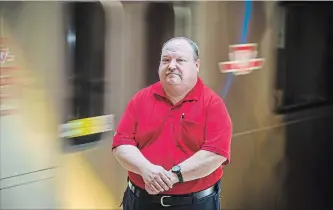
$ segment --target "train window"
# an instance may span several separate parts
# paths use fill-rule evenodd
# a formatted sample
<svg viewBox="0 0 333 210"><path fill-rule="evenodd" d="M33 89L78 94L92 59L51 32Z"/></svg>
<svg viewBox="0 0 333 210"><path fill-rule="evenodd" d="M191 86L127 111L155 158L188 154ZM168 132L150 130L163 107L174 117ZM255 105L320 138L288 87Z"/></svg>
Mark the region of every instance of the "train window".
<svg viewBox="0 0 333 210"><path fill-rule="evenodd" d="M162 46L165 41L175 36L175 17L172 3L156 2L149 4L146 17L147 25L146 35L147 51L149 54L147 57L146 65L147 67L147 81L148 85L152 84L158 81L159 79L157 70L159 65L160 57L160 51Z"/></svg>
<svg viewBox="0 0 333 210"><path fill-rule="evenodd" d="M276 112L283 113L331 103L331 94L330 85L332 81L332 59L330 59L332 54L332 39L331 41L332 33L330 8L332 8L333 3L322 3L306 2L300 3L290 2L286 2L279 5L279 17L277 51L277 96Z"/></svg>
<svg viewBox="0 0 333 210"><path fill-rule="evenodd" d="M75 2L67 4L69 17L66 19L67 31L67 37L68 54L70 58L70 67L68 71L68 83L70 84L72 93L68 104L71 108L66 115L67 119L83 126L74 132L82 132L67 139L71 145L82 145L98 141L101 137L101 133L90 132L91 130L92 117L95 117L104 115L104 88L105 84L104 79L105 71L104 64L105 54L104 50L105 44L105 16L103 7L100 2ZM90 119L88 120L77 121L81 119Z"/></svg>

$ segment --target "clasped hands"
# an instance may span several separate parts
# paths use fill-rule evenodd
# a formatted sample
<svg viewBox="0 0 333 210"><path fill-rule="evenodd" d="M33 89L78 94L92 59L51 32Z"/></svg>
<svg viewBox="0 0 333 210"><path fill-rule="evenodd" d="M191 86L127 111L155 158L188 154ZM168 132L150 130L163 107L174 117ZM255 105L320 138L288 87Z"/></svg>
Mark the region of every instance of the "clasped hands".
<svg viewBox="0 0 333 210"><path fill-rule="evenodd" d="M141 175L145 183L145 188L148 193L154 195L168 190L172 188L174 184L178 182L178 178L177 175L170 171L165 170L163 167L156 165L151 165L142 171Z"/></svg>

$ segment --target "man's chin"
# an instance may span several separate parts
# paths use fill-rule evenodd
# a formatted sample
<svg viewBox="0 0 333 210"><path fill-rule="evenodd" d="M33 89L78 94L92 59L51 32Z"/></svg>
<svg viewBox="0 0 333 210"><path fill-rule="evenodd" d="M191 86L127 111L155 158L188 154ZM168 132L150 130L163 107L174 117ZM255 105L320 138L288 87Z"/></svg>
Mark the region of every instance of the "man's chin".
<svg viewBox="0 0 333 210"><path fill-rule="evenodd" d="M177 79L167 79L166 82L168 85L178 85L182 82Z"/></svg>
<svg viewBox="0 0 333 210"><path fill-rule="evenodd" d="M167 85L175 86L180 84L180 82L174 81L166 81Z"/></svg>

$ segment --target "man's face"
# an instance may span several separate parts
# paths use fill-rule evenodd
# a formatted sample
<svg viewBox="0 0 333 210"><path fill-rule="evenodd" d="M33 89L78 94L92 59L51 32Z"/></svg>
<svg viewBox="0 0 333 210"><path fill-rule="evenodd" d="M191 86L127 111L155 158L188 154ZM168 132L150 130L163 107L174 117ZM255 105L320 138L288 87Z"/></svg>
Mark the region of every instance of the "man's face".
<svg viewBox="0 0 333 210"><path fill-rule="evenodd" d="M194 59L194 52L190 44L185 40L180 39L176 39L167 43L162 50L161 59L159 69L159 76L160 80L163 84L172 85L184 85L186 86L191 85L196 82L197 77L199 69L199 59L197 60Z"/></svg>

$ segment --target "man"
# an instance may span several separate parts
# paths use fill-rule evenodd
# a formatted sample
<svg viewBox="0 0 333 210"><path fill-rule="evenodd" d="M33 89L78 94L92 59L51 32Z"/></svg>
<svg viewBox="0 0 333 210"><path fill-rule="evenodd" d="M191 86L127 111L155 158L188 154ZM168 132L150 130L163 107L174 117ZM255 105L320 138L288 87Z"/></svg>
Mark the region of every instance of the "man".
<svg viewBox="0 0 333 210"><path fill-rule="evenodd" d="M230 148L232 132L232 125L227 111L221 98L206 86L198 76L200 63L197 45L190 39L182 37L177 37L166 42L162 49L159 71L160 81L136 93L129 102L116 130L112 147L114 155L122 166L129 171L129 177L128 187L124 193L123 210L158 210L167 207L171 210L220 210L220 180L223 174L222 165L228 164L230 160Z"/></svg>

